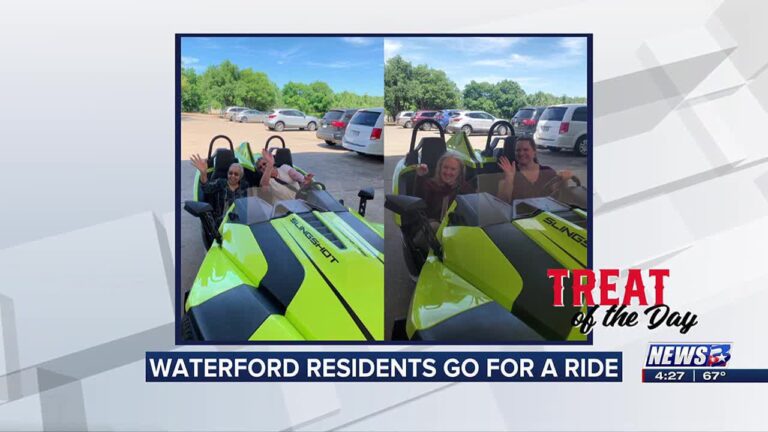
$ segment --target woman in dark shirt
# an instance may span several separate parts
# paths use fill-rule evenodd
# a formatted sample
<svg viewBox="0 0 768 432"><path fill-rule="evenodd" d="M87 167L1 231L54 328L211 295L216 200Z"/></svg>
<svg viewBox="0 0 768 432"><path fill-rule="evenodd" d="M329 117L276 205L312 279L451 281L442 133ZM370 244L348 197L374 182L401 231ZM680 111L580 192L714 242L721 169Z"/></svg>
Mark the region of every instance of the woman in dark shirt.
<svg viewBox="0 0 768 432"><path fill-rule="evenodd" d="M460 158L452 152L448 151L436 163L436 171L432 177L427 177L429 170L426 164L419 165L416 170L417 175L415 189L415 194L423 199L427 206L426 214L429 220L439 222L447 209L458 194L472 193L474 191L471 185L465 181L464 165Z"/></svg>
<svg viewBox="0 0 768 432"><path fill-rule="evenodd" d="M208 181L207 171L208 167L207 162L198 155L193 155L191 158L192 165L200 171L200 185L203 191L207 195L212 196L212 199L206 200L212 205L214 212L214 216L217 226L221 221L222 217L234 200L240 198L247 196L247 190L250 186L247 181L243 179L244 171L243 167L238 163L234 163L229 166L226 180L222 178L212 181Z"/></svg>
<svg viewBox="0 0 768 432"><path fill-rule="evenodd" d="M500 157L499 165L504 173L504 177L499 183L498 198L510 203L516 199L548 196L554 192L561 182L549 182L558 177L563 181L568 180L572 175L571 171L565 170L558 173L550 167L540 165L536 157L536 147L532 138L517 138L515 150L516 161L511 162L504 156Z"/></svg>

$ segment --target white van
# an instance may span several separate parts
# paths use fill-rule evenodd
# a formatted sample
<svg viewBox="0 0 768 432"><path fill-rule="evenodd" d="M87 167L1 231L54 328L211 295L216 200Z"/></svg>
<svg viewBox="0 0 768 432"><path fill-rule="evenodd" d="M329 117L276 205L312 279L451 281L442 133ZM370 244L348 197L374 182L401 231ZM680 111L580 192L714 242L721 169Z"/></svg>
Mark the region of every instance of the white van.
<svg viewBox="0 0 768 432"><path fill-rule="evenodd" d="M551 106L544 111L539 119L534 137L537 147L546 148L552 151L558 151L562 149L571 150L578 155L586 157L588 150L587 123L588 117L587 104L564 104Z"/></svg>
<svg viewBox="0 0 768 432"><path fill-rule="evenodd" d="M382 156L384 155L383 135L384 113L384 108L369 108L358 110L349 122L342 140L342 146L347 149L363 154Z"/></svg>

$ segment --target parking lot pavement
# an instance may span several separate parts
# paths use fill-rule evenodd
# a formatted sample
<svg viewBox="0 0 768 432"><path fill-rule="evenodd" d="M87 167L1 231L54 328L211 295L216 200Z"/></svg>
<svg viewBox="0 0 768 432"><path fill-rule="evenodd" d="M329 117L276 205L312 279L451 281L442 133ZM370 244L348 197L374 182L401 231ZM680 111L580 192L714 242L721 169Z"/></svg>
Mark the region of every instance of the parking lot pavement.
<svg viewBox="0 0 768 432"><path fill-rule="evenodd" d="M373 222L384 223L384 195L383 166L381 158L362 156L338 146L329 145L315 137L315 132L303 131L269 131L262 123L236 123L210 115L184 113L181 120L181 201L191 199L195 169L188 163L191 154L207 155L209 143L214 136L222 134L230 137L236 149L244 140L250 142L254 153L262 148L267 138L273 135L281 135L291 151L295 165L315 174L315 180L324 183L329 191L335 198L344 200L346 206L357 209L359 199L357 195L360 188L373 187L376 197L367 203L366 218ZM201 238L199 221L182 210L181 221L181 281L182 295L190 289L205 253ZM227 145L225 140L219 140L214 144L216 148ZM276 139L270 145L278 145Z"/></svg>
<svg viewBox="0 0 768 432"><path fill-rule="evenodd" d="M391 212L386 211L385 218L385 253L386 257L385 276L385 295L388 313L385 320L388 332L396 320L406 318L411 297L415 288L415 282L409 277L403 257L401 232L395 223ZM408 151L413 129L405 129L399 126L386 126L384 131L385 141L385 155L384 172L386 193L392 193L392 176L397 162L404 157ZM577 156L569 152L560 152L556 153L545 150L538 150L538 158L540 163L549 166L558 171L566 169L570 170L586 184L587 175L587 158ZM472 135L470 141L475 149L483 149L486 141L486 135ZM420 131L416 138L415 145L422 136L435 136L439 132L431 131ZM451 135L446 134L446 140L450 139Z"/></svg>

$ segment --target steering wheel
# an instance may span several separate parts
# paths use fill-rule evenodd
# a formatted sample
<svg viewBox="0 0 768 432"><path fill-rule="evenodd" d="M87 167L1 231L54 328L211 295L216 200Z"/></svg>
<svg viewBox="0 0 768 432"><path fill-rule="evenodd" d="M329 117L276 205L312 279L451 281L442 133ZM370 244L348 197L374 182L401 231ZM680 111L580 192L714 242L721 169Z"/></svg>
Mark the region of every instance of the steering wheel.
<svg viewBox="0 0 768 432"><path fill-rule="evenodd" d="M551 195L556 191L553 187L557 184L565 184L568 180L564 180L561 176L557 175L544 184L543 189L546 191L550 191L549 195ZM574 175L572 175L569 180L572 181L577 187L581 187L581 182L579 178Z"/></svg>

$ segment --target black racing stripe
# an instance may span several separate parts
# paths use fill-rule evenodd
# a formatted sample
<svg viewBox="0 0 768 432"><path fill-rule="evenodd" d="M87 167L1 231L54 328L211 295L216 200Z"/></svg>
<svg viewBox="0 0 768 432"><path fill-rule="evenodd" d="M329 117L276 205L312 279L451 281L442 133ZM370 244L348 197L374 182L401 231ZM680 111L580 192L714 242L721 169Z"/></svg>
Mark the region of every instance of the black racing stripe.
<svg viewBox="0 0 768 432"><path fill-rule="evenodd" d="M324 280L326 284L332 291L365 337L367 341L373 341L374 339L372 335L368 330L362 321L357 315L353 309L336 288L311 258L303 249L297 240L292 235L291 237L304 254L309 261Z"/></svg>
<svg viewBox="0 0 768 432"><path fill-rule="evenodd" d="M555 246L559 249L565 254L575 261L580 265L583 267L587 266L580 260L576 257L571 254L556 241L549 236L543 232L540 233L547 239Z"/></svg>
<svg viewBox="0 0 768 432"><path fill-rule="evenodd" d="M551 213L570 222L582 228L586 228L586 219L578 214L572 210L569 210L564 212L553 212Z"/></svg>
<svg viewBox="0 0 768 432"><path fill-rule="evenodd" d="M458 314L429 328L416 331L411 339L429 341L472 342L481 342L492 343L497 342L540 341L544 338L496 302L489 302Z"/></svg>
<svg viewBox="0 0 768 432"><path fill-rule="evenodd" d="M197 336L202 340L209 341L246 341L263 323L271 315L280 313L279 307L275 304L271 298L252 286L243 284L215 296L201 304L190 309L187 313Z"/></svg>
<svg viewBox="0 0 768 432"><path fill-rule="evenodd" d="M301 285L305 276L303 267L290 249L279 235L275 228L268 222L252 224L250 228L267 262L267 271L260 283L259 289L265 289L273 296L281 306L283 310L288 307Z"/></svg>
<svg viewBox="0 0 768 432"><path fill-rule="evenodd" d="M366 225L355 216L348 211L335 213L343 220L368 243L381 253L384 254L384 239L375 231Z"/></svg>
<svg viewBox="0 0 768 432"><path fill-rule="evenodd" d="M553 281L547 277L547 270L563 267L521 230L511 223L502 223L482 228L491 240L520 274L523 282L522 290L512 307L512 312L545 338L552 340L564 340L572 329L571 320L580 308L571 306L572 296L571 283L570 279L566 280L563 296L565 307L553 307Z"/></svg>

